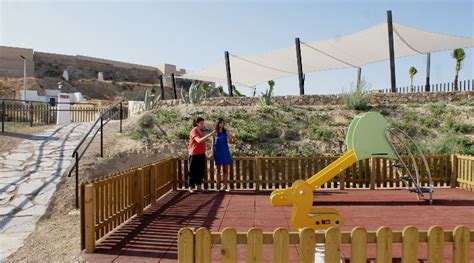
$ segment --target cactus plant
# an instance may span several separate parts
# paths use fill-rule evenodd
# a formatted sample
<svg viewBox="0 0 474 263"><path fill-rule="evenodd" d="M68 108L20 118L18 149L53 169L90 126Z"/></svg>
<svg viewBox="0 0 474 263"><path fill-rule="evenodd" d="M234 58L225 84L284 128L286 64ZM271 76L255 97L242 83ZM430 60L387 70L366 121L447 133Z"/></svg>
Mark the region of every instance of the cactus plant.
<svg viewBox="0 0 474 263"><path fill-rule="evenodd" d="M187 95L183 90L182 88L181 93L181 98L184 104L198 104L204 98L206 94L204 90L198 82L193 82L190 87Z"/></svg>
<svg viewBox="0 0 474 263"><path fill-rule="evenodd" d="M161 95L155 96L157 95L153 94L152 89L146 89L145 92L144 102L144 106L146 111L150 110L156 107L161 97Z"/></svg>

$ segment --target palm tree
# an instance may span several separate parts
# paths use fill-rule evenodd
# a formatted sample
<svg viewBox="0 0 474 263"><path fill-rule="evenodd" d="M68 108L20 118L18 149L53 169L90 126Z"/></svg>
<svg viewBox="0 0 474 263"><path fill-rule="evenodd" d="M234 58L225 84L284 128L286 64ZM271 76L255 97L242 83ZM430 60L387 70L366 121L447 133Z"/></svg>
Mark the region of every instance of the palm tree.
<svg viewBox="0 0 474 263"><path fill-rule="evenodd" d="M456 60L456 64L455 67L456 73L453 87L456 92L458 89L458 77L459 71L460 71L462 66L462 62L465 58L466 56L464 50L461 48L457 48L459 49L454 49L452 55L455 60Z"/></svg>
<svg viewBox="0 0 474 263"><path fill-rule="evenodd" d="M416 74L417 74L417 69L413 66L409 68L410 84L410 92L412 93L414 92L413 85L413 79Z"/></svg>

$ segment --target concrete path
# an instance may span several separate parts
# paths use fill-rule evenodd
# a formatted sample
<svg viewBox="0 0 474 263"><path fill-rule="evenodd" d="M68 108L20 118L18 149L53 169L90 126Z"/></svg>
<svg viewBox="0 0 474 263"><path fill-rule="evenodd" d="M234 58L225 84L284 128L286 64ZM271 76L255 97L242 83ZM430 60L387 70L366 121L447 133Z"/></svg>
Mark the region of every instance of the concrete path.
<svg viewBox="0 0 474 263"><path fill-rule="evenodd" d="M15 149L0 156L0 263L24 244L24 240L35 230L37 221L45 213L49 203L56 189L56 185L64 178L63 174L72 162L71 153L92 124L88 123L77 124L73 124L56 126L52 128L46 126L44 132L24 141ZM0 140L9 139L0 135Z"/></svg>

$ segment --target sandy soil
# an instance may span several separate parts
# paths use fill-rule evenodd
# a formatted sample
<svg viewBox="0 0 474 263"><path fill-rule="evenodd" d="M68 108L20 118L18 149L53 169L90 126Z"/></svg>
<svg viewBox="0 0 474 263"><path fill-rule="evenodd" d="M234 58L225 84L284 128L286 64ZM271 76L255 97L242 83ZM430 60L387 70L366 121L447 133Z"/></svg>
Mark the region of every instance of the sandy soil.
<svg viewBox="0 0 474 263"><path fill-rule="evenodd" d="M46 129L50 127L54 127L54 125L42 126L36 126L30 127L29 124L23 123L5 123L5 132L3 133L0 132L0 154L8 152L16 147L23 141L31 138L36 134L40 133Z"/></svg>
<svg viewBox="0 0 474 263"><path fill-rule="evenodd" d="M27 240L24 246L8 258L8 262L80 262L84 261L81 256L80 243L80 224L79 211L74 208L75 186L75 182L74 177L69 178L65 174L63 182L59 185L46 214L40 220L35 231ZM131 128L130 123L134 123L134 120L128 120L124 122L124 134L118 133L118 123L109 123L105 129L104 158L100 158L100 144L98 140L94 141L80 162L80 169L79 173L81 181L91 180L97 177L106 175L115 171L122 170L132 166L166 157L172 153L169 151L163 151L151 153L144 153L142 143L129 139L126 134Z"/></svg>

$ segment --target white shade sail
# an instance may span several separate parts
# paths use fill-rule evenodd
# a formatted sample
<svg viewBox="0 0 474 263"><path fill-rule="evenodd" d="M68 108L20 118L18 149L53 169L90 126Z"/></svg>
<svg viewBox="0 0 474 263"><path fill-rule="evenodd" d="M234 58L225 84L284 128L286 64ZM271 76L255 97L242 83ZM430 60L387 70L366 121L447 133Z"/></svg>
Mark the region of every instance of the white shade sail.
<svg viewBox="0 0 474 263"><path fill-rule="evenodd" d="M302 63L304 72L312 72L343 68L354 68L389 59L388 28L387 23L383 23L362 31L344 36L321 41L309 42L301 42ZM247 56L241 56L231 55L230 62L233 84L241 86L252 87L265 82L298 74L295 48L291 47L266 53ZM474 38L470 37L454 36L430 32L399 24L393 22L394 38L394 52L396 58L460 48L474 47ZM225 64L221 64L196 72L179 76L179 78L226 83L227 76Z"/></svg>

